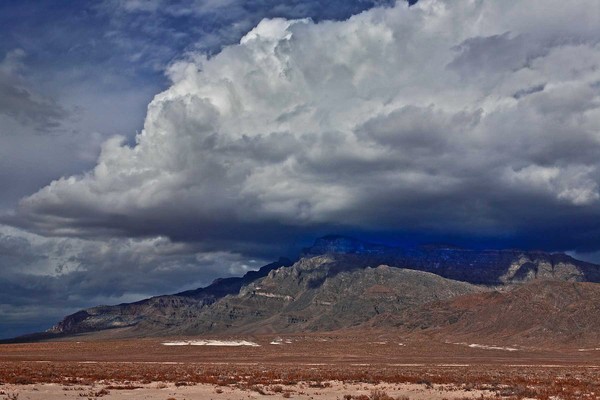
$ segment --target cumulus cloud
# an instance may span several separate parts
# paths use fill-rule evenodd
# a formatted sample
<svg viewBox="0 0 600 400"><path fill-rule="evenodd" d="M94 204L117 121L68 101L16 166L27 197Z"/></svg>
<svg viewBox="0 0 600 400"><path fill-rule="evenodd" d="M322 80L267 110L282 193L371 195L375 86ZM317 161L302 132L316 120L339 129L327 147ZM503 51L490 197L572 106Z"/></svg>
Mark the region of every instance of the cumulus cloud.
<svg viewBox="0 0 600 400"><path fill-rule="evenodd" d="M375 8L342 22L301 20L265 19L236 44L209 58L199 53L172 64L168 71L172 86L151 101L143 128L132 147L116 137L105 143L95 168L84 175L61 178L22 201L11 221L47 235L117 235L132 236L165 235L175 240L200 241L222 248L233 243L264 243L316 229L422 230L467 234L534 236L545 229L555 229L548 241L557 246L592 246L596 236L588 227L600 224L599 179L600 66L599 9L593 0L569 3L563 1L499 2L425 0L410 8L403 2L392 8ZM567 223L577 233L556 230Z"/></svg>

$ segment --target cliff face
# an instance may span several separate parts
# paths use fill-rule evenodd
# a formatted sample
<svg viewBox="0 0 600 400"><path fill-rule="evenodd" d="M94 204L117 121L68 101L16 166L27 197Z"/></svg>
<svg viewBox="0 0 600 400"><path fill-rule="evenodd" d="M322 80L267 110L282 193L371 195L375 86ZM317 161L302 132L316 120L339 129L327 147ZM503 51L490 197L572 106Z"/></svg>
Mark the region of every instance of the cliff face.
<svg viewBox="0 0 600 400"><path fill-rule="evenodd" d="M306 249L302 258L293 264L284 259L247 274L243 277L218 280L208 287L165 296L159 296L134 303L90 308L68 316L47 332L56 335L65 335L119 328L120 334L131 336L195 334L208 333L290 332L330 330L367 325L401 326L407 329L436 329L449 326L471 315L477 320L485 321L485 313L465 312L452 308L452 301L472 296L485 304L492 303L499 290L508 293L510 288L531 287L548 297L551 293L540 289L553 286L549 282L600 282L600 267L576 260L566 255L508 250L480 251L435 247L405 249L374 245L347 238L333 236L319 239L313 247ZM462 321L465 331L480 325ZM528 300L521 296L515 298L515 302Z"/></svg>

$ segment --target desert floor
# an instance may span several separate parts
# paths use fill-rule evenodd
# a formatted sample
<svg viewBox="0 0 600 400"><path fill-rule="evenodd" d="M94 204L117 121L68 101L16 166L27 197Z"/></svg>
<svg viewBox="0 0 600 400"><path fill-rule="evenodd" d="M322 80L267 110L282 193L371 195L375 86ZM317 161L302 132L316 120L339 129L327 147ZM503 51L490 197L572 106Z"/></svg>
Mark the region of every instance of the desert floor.
<svg viewBox="0 0 600 400"><path fill-rule="evenodd" d="M333 381L325 383L326 387L321 388L311 387L307 382L294 385L270 385L251 388L241 388L233 386L217 386L209 384L197 384L190 386L178 387L171 383L140 384L127 386L108 385L104 384L67 386L59 384L7 385L0 392L7 399L16 398L20 399L42 400L96 398L141 400L148 399L204 399L227 400L250 399L268 399L277 400L289 398L310 400L315 398L328 400L345 399L413 399L417 400L470 399L492 398L492 392L484 390L466 390L447 385L434 385L437 387L427 387L416 384L351 384Z"/></svg>
<svg viewBox="0 0 600 400"><path fill-rule="evenodd" d="M525 346L443 341L417 336L405 337L387 333L344 333L293 335L265 335L237 337L210 337L123 339L83 335L74 339L49 342L0 345L0 400L92 398L123 399L246 399L263 398L391 400L462 399L600 399L600 349L572 346Z"/></svg>

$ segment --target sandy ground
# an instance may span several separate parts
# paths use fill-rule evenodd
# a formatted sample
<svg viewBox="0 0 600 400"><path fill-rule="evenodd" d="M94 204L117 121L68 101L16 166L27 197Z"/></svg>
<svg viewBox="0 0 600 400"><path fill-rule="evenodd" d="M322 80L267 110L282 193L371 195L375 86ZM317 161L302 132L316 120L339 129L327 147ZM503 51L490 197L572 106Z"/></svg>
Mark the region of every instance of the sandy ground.
<svg viewBox="0 0 600 400"><path fill-rule="evenodd" d="M597 347L575 343L559 348L540 345L514 345L507 341L474 343L456 339L440 341L421 336L404 336L386 332L281 335L270 334L236 337L186 337L127 339L98 338L82 335L71 340L0 345L0 400L85 399L105 398L110 399L186 400L203 399L295 399L386 400L531 399L600 400L600 352ZM376 396L376 390L380 390L387 396Z"/></svg>
<svg viewBox="0 0 600 400"><path fill-rule="evenodd" d="M312 387L307 383L300 383L296 385L276 385L258 386L251 388L240 388L233 386L220 386L205 384L177 387L171 383L155 383L149 384L129 383L129 385L141 387L134 389L113 388L120 384L96 384L92 386L67 386L59 384L3 385L0 390L0 399L37 400L48 400L94 398L144 400L193 399L214 400L269 399L274 400L287 399L313 399L334 400L343 399L346 395L355 396L365 395L371 398L379 392L395 398L415 400L472 399L490 398L494 393L483 390L465 390L449 385L438 385L428 386L421 384L349 384L334 381L322 383L327 387L317 388Z"/></svg>

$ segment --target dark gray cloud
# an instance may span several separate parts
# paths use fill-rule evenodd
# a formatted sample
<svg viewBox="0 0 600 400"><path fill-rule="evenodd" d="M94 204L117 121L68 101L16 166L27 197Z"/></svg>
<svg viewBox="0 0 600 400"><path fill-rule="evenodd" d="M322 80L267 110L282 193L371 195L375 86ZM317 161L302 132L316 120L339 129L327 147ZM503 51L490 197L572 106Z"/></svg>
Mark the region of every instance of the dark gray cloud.
<svg viewBox="0 0 600 400"><path fill-rule="evenodd" d="M128 239L101 241L57 238L50 239L5 227L0 232L0 267L2 271L0 283L3 289L0 294L0 337L10 336L12 331L21 333L38 329L46 329L68 313L72 312L77 308L139 300L146 297L195 288L209 284L217 276L237 276L266 264L262 259L253 259L231 252L199 252L192 246L174 243L164 238L134 240Z"/></svg>
<svg viewBox="0 0 600 400"><path fill-rule="evenodd" d="M545 87L545 84L541 84L539 85L533 86L529 88L521 89L514 93L513 97L518 100L522 97L535 93L543 91Z"/></svg>
<svg viewBox="0 0 600 400"><path fill-rule="evenodd" d="M26 54L21 50L17 49L7 53L4 59L0 63L0 113L12 118L23 124L33 126L36 131L46 132L51 131L59 127L61 123L68 115L67 111L56 102L32 91L27 85L20 73L23 67L22 60ZM6 134L10 132L2 132Z"/></svg>

